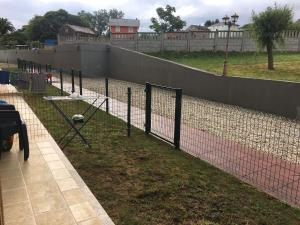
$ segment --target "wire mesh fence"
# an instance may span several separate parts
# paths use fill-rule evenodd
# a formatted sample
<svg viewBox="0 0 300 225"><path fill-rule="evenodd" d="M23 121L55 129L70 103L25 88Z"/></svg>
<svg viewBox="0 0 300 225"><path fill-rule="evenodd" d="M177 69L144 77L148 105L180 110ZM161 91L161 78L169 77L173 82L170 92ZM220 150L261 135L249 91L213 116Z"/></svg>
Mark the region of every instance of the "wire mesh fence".
<svg viewBox="0 0 300 225"><path fill-rule="evenodd" d="M25 111L23 116L32 121L31 136L43 135L41 129L33 124L36 117L32 112L36 113L47 129L53 134L56 141L60 142L70 128L64 119L50 103L43 99L44 96L79 96L80 91L85 98L84 100L68 102L61 101L56 104L63 110L69 119L76 114L82 114L86 118L93 114L93 110L86 111L92 104L92 109L100 108L92 117L88 124L79 130L93 147L102 147L107 139L104 135L111 135L112 139L127 136L129 128L135 127L140 129L132 129L131 135L141 134L140 130L147 131L147 113L150 107L150 125L152 133L174 144L175 134L179 135L181 149L251 184L292 205L300 206L300 192L299 188L300 180L300 122L273 115L208 101L183 95L180 101L181 109L176 108L176 89L167 89L152 85L150 106L147 107L147 86L135 84L128 82L102 78L80 78L78 71L69 72L51 71L52 79L46 71L40 73L41 80L47 80L46 84L37 83L34 87L31 73L28 68L18 75L11 76L16 91L22 91L21 97L10 100L2 94L0 98L5 98L12 102L23 101L20 105L27 104L32 108L18 109ZM84 144L77 134L73 143L78 144ZM178 120L176 126L176 117L180 116L178 129ZM72 138L74 131L67 136ZM17 78L22 73L22 79ZM30 80L29 84L25 83Z"/></svg>

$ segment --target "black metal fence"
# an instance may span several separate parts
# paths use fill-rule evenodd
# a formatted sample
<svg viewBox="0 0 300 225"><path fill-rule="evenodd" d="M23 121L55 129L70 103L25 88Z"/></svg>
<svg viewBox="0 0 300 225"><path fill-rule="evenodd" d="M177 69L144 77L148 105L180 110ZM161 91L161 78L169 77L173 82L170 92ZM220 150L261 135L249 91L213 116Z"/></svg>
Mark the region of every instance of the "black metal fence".
<svg viewBox="0 0 300 225"><path fill-rule="evenodd" d="M180 135L181 115L182 93L182 89L168 87L147 83L146 84L145 92L146 97L145 116L145 130L146 134L151 134L160 138L174 145L178 150L180 147ZM168 105L165 104L165 98L168 98ZM165 116L167 115L168 119L166 121ZM154 111L154 113L151 112Z"/></svg>
<svg viewBox="0 0 300 225"><path fill-rule="evenodd" d="M141 85L103 78L83 78L79 71L68 72L59 70L54 72L51 66L47 66L47 72L44 76L46 69L39 69L40 75L48 80L46 91L41 96L53 94L53 87L56 95L76 95L91 96L93 100L69 104L60 103L66 110L68 117L78 113L78 110L88 106L96 99L105 100L104 104L100 108L102 113L96 115L92 121L96 124L101 123L116 137L140 134L140 129L148 134L152 134L193 155L227 172L292 205L300 206L300 121L292 120L286 118L263 113L182 95L182 89L164 87L152 84ZM47 129L61 128L56 132L58 140L63 134L60 130L63 130L64 122L60 116L49 110L49 103L45 102L37 109L32 107L32 111L42 110L42 119L48 125ZM22 89L29 87L23 83L28 79L28 72L35 71L34 66L27 62L21 62L19 66L23 73ZM105 140L97 126L96 132L86 127L83 131L92 143L96 139ZM30 106L31 94L24 91L24 97ZM35 133L40 128L35 127ZM47 73L51 70L51 76ZM31 88L35 86L31 82ZM36 102L38 98L33 98ZM47 112L43 112L47 107Z"/></svg>

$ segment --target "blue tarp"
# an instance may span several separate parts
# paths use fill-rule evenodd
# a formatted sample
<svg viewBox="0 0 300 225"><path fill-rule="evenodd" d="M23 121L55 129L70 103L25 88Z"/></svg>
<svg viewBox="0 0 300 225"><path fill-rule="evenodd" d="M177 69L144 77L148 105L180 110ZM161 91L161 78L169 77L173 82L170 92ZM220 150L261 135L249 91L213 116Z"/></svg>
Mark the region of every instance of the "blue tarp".
<svg viewBox="0 0 300 225"><path fill-rule="evenodd" d="M7 71L0 71L0 84L9 84L9 72Z"/></svg>
<svg viewBox="0 0 300 225"><path fill-rule="evenodd" d="M53 45L57 45L57 40L53 39L47 39L46 41L45 39L44 45L53 46Z"/></svg>

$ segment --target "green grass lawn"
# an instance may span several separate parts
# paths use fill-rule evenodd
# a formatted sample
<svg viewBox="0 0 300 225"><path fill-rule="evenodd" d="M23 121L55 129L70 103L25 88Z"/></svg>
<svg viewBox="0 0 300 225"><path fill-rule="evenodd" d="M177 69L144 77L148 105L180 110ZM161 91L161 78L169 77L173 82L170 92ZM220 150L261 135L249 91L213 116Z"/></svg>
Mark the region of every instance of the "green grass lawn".
<svg viewBox="0 0 300 225"><path fill-rule="evenodd" d="M152 225L156 224L169 225L212 225L221 224L228 225L239 224L250 225L254 224L271 225L282 224L280 225L300 224L300 211L280 202L231 176L196 158L181 151L176 150L167 144L155 138L146 135L140 130L134 128L132 137L126 137L126 124L118 119L108 115L101 111L96 114L89 126L82 130L92 143L92 149L84 149L78 137L63 151L116 224L129 225ZM24 98L56 140L68 129L48 102L42 99L43 94L31 94L25 93ZM84 102L62 104L63 109L71 115L84 109L88 105ZM51 87L46 95L58 95L58 90Z"/></svg>
<svg viewBox="0 0 300 225"><path fill-rule="evenodd" d="M267 71L267 57L266 53L229 53L228 66L228 73L230 76L249 77L266 79L281 80L295 81L300 82L300 53L274 53L275 71ZM173 61L182 64L201 69L212 72L218 74L222 74L223 70L224 56L224 52L197 52L193 53L175 52L164 52L160 53L154 53L150 55L159 57Z"/></svg>

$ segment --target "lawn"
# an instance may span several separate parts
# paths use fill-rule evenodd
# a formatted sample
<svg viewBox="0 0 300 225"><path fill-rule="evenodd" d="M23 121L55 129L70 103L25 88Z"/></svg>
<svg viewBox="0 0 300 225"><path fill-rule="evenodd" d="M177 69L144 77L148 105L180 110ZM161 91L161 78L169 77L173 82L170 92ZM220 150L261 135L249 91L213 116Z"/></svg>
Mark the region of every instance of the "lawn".
<svg viewBox="0 0 300 225"><path fill-rule="evenodd" d="M228 66L228 73L230 76L249 77L265 79L282 80L295 81L300 82L300 53L282 53L278 52L274 53L275 71L267 71L267 57L266 53L254 53L229 53ZM175 52L163 52L161 53L152 53L151 55L170 60L175 62L193 67L212 72L218 74L222 74L223 70L224 56L224 52L197 52L193 53Z"/></svg>
<svg viewBox="0 0 300 225"><path fill-rule="evenodd" d="M63 151L89 187L116 224L129 225L148 225L157 224L170 225L179 224L188 225L243 224L247 225L256 224L274 225L279 224L300 224L300 211L280 202L231 176L196 158L181 151L176 150L167 144L153 137L145 135L143 131L134 128L131 137L126 136L126 124L120 120L101 111L95 115L90 124L82 131L92 143L92 149L85 149L77 138ZM66 131L68 126L65 125L49 103L42 99L43 94L32 94L24 92L24 97L34 111L55 139L58 140ZM69 115L82 110L88 106L83 102L76 102L61 105ZM55 95L59 93L57 89L49 87L47 95Z"/></svg>

